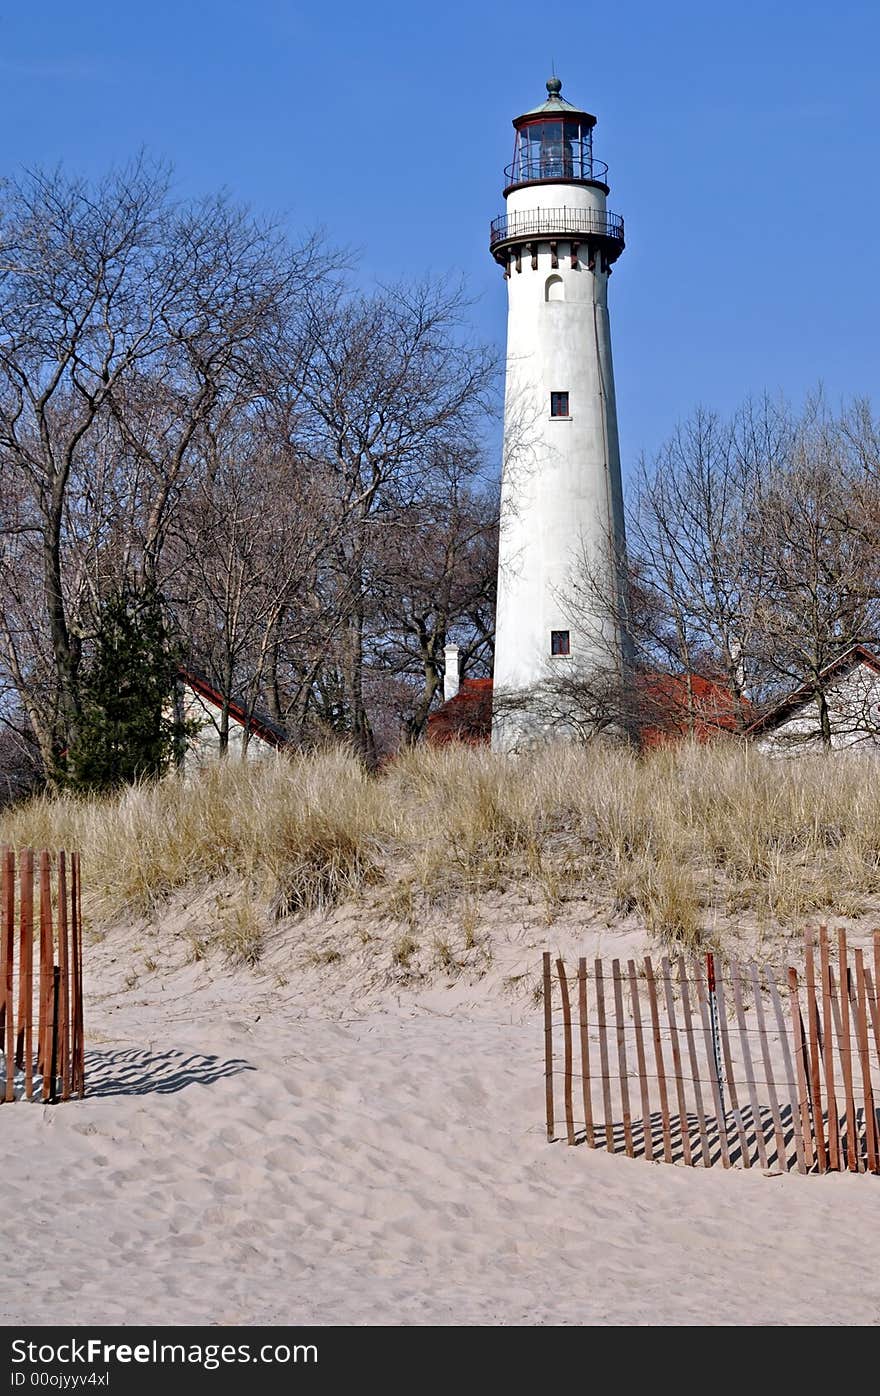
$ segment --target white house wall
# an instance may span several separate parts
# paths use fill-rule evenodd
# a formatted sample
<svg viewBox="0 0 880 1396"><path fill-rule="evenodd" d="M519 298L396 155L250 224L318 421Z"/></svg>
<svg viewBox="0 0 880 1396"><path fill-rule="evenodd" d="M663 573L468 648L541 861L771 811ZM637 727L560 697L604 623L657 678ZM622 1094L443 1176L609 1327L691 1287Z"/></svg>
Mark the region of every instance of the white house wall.
<svg viewBox="0 0 880 1396"><path fill-rule="evenodd" d="M198 723L198 732L189 741L183 764L187 772L217 760L220 755L220 709L189 687L185 687L182 705L184 721ZM241 758L245 751L243 725L230 716L228 739L228 758ZM277 754L276 748L253 732L247 744L246 759L264 759Z"/></svg>

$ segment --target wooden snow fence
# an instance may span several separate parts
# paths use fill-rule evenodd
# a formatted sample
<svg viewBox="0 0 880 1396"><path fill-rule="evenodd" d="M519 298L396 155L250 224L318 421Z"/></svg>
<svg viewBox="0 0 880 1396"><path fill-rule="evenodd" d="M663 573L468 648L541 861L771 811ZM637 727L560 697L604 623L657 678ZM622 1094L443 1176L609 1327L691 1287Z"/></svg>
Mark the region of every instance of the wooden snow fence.
<svg viewBox="0 0 880 1396"><path fill-rule="evenodd" d="M838 931L833 945L823 927L816 946L811 935L805 938L803 967L787 969L781 983L755 964L722 963L719 955L675 956L611 962L579 960L576 969L544 954L545 1093L547 1137L650 1160L697 1166L721 1165L820 1172L840 1170L880 1173L880 1131L874 1087L880 1090L880 931L874 933L872 951L848 950L845 930Z"/></svg>
<svg viewBox="0 0 880 1396"><path fill-rule="evenodd" d="M53 1102L85 1093L82 976L82 929L80 855L22 850L17 857L13 849L0 846L0 1104L22 1098Z"/></svg>

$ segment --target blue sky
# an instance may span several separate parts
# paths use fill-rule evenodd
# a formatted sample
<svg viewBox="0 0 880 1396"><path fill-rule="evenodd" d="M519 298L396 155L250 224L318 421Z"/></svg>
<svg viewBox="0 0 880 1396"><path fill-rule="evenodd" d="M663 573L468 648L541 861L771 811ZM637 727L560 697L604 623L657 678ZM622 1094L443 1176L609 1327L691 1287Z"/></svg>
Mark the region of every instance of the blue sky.
<svg viewBox="0 0 880 1396"><path fill-rule="evenodd" d="M37 162L95 174L143 146L173 162L180 191L195 194L225 187L259 211L281 215L294 230L323 226L331 240L358 247L366 281L418 277L426 271L462 273L474 298L474 332L502 346L505 326L505 285L486 248L488 221L503 206L501 170L511 157L513 116L540 100L553 58L568 97L599 115L595 153L610 164L611 207L627 219L627 248L611 282L611 310L624 467L655 447L698 402L727 410L749 393L768 389L797 399L822 380L829 396L877 393L880 313L877 69L880 9L875 3L685 3L681 0L622 0L611 8L448 1L442 5L354 0L304 5L288 0L159 0L129 5L109 0L11 5L0 2L0 174Z"/></svg>

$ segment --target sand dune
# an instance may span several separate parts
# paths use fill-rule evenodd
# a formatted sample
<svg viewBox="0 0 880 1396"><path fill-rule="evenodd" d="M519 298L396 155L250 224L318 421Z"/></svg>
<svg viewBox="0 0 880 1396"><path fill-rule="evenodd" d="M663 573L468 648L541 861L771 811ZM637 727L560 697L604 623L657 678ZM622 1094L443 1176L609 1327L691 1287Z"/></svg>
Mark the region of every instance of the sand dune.
<svg viewBox="0 0 880 1396"><path fill-rule="evenodd" d="M2 1220L6 1276L0 1307L2 1322L533 1324L850 1323L880 1321L880 1185L866 1176L800 1177L684 1170L544 1142L540 1012L477 984L385 995L352 1014L328 972L287 986L275 976L182 963L126 991L119 983L124 957L109 939L90 955L88 1017L90 1098L53 1108L20 1104L3 1108L0 1165L14 1201Z"/></svg>

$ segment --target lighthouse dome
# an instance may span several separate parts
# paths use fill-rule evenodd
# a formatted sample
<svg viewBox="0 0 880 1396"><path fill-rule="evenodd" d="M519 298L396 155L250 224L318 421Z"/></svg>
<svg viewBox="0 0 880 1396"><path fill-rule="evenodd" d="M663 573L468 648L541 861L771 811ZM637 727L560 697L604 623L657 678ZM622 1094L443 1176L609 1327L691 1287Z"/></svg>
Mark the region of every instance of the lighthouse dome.
<svg viewBox="0 0 880 1396"><path fill-rule="evenodd" d="M547 80L546 85L548 96L541 104L525 113L514 121L515 127L528 119L543 115L566 114L579 116L586 119L590 124L595 124L595 117L577 108L570 102L561 96L562 80L554 75Z"/></svg>

